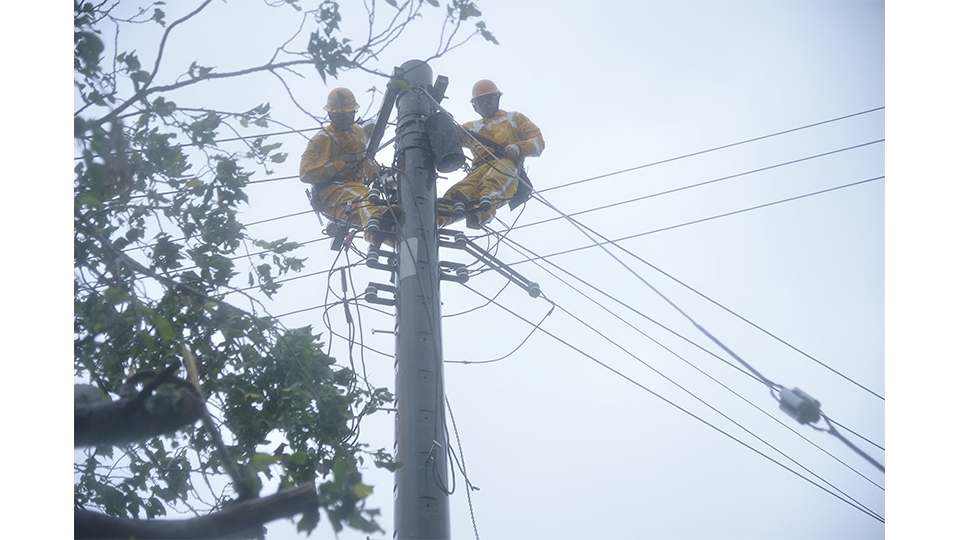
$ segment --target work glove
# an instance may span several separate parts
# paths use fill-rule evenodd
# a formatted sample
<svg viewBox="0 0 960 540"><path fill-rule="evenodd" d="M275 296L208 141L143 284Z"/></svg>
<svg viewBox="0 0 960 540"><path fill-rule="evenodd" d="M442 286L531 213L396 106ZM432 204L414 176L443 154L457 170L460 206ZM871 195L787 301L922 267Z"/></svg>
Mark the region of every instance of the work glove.
<svg viewBox="0 0 960 540"><path fill-rule="evenodd" d="M520 156L520 147L516 144L511 144L506 146L504 150L504 157L505 157L514 161L518 160Z"/></svg>

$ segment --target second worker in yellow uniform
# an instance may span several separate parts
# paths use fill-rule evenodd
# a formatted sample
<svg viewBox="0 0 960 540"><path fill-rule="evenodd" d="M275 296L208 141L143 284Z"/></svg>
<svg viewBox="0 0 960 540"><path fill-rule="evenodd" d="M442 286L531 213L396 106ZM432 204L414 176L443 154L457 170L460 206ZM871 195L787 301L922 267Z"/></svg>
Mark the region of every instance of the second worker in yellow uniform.
<svg viewBox="0 0 960 540"><path fill-rule="evenodd" d="M376 174L380 168L366 155L368 134L355 123L355 116L359 106L352 91L345 88L335 88L330 93L324 109L328 112L330 123L323 126L311 139L301 157L299 174L301 181L313 184L313 200L319 211L330 219L353 228L366 229L370 219L381 216L387 208L372 204L367 200L368 190L365 181ZM365 233L366 240L378 245L382 239L379 235Z"/></svg>
<svg viewBox="0 0 960 540"><path fill-rule="evenodd" d="M520 181L518 173L525 157L539 157L545 146L540 130L529 118L518 112L501 110L498 105L502 94L494 82L483 78L473 85L471 102L475 110L482 118L462 125L468 134L461 136L464 146L471 149L473 155L472 168L465 178L450 188L442 198L463 201L479 201L485 197L490 201L489 210L471 210L466 213L467 228L480 229L494 218L497 209L507 203L516 194ZM494 142L502 149L495 157L487 146L480 145L469 134ZM454 222L460 218L440 216L438 222L442 228ZM449 210L449 205L443 205L444 209Z"/></svg>

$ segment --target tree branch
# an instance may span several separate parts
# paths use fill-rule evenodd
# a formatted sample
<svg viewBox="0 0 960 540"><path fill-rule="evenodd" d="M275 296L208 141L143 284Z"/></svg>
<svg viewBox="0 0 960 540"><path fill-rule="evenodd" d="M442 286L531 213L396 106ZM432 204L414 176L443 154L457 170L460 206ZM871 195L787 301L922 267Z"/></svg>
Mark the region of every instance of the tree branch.
<svg viewBox="0 0 960 540"><path fill-rule="evenodd" d="M150 84L155 77L158 71L165 47L165 44L169 35L173 28L191 18L204 9L212 0L205 0L197 9L185 16L170 24L170 26L166 28L160 42L154 68L145 86Z"/></svg>
<svg viewBox="0 0 960 540"><path fill-rule="evenodd" d="M206 539L236 537L254 537L260 535L260 528L265 523L316 509L318 505L318 498L314 486L304 485L293 489L282 491L270 496L231 505L217 513L185 520L147 520L116 518L88 510L74 509L74 535L76 539L123 539L136 538L141 540L169 538L188 539Z"/></svg>
<svg viewBox="0 0 960 540"><path fill-rule="evenodd" d="M147 406L142 392L136 396L103 403L74 405L74 447L82 447L110 445L114 446L128 444L175 431L200 419L204 409L203 402L191 386L180 386L184 391L177 392L178 400L169 395L159 396Z"/></svg>
<svg viewBox="0 0 960 540"><path fill-rule="evenodd" d="M129 106L151 94L170 91L208 80L237 77L259 72L276 70L298 65L315 65L311 59L302 59L274 64L270 63L238 71L221 73L211 73L191 79L164 86L145 87L136 93L130 98L106 115L91 123L100 124L110 121Z"/></svg>

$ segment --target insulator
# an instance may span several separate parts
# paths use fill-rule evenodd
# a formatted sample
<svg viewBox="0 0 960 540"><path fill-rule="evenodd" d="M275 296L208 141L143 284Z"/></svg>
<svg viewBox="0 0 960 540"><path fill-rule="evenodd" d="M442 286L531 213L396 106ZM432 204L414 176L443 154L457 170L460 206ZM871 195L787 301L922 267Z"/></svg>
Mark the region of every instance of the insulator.
<svg viewBox="0 0 960 540"><path fill-rule="evenodd" d="M540 287L537 282L528 282L527 289L528 293L532 298L536 298L540 296L541 292Z"/></svg>
<svg viewBox="0 0 960 540"><path fill-rule="evenodd" d="M479 207L481 211L489 211L492 207L492 203L490 197L487 195L483 195L479 200Z"/></svg>
<svg viewBox="0 0 960 540"><path fill-rule="evenodd" d="M336 236L339 231L340 226L336 223L331 221L332 222L328 222L325 228L325 233L329 236Z"/></svg>
<svg viewBox="0 0 960 540"><path fill-rule="evenodd" d="M453 209L453 211L459 214L461 214L465 212L465 206L463 202L454 202Z"/></svg>
<svg viewBox="0 0 960 540"><path fill-rule="evenodd" d="M376 218L372 218L368 220L367 227L367 232L382 232L380 221Z"/></svg>
<svg viewBox="0 0 960 540"><path fill-rule="evenodd" d="M467 242L467 238L465 234L461 232L454 235L454 242L455 246L459 249L465 249Z"/></svg>
<svg viewBox="0 0 960 540"><path fill-rule="evenodd" d="M367 199L372 203L376 205L384 204L385 202L379 189L373 188L368 191Z"/></svg>
<svg viewBox="0 0 960 540"><path fill-rule="evenodd" d="M365 290L364 298L367 302L372 303L376 303L378 296L378 289L371 284Z"/></svg>
<svg viewBox="0 0 960 540"><path fill-rule="evenodd" d="M469 273L468 269L464 266L462 266L457 268L455 272L458 277L461 278L464 282L468 280L469 278Z"/></svg>

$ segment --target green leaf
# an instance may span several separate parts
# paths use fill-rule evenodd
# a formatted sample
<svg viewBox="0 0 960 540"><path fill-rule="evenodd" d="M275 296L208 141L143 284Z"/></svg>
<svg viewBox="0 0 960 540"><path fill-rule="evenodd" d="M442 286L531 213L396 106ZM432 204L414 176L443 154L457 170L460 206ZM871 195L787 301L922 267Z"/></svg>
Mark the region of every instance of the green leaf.
<svg viewBox="0 0 960 540"><path fill-rule="evenodd" d="M151 19L159 23L163 27L167 26L164 19L165 13L161 10L155 8L153 15ZM157 4L163 4L163 2L157 2Z"/></svg>
<svg viewBox="0 0 960 540"><path fill-rule="evenodd" d="M343 482L347 473L347 466L343 459L337 459L333 465L334 481L338 483Z"/></svg>
<svg viewBox="0 0 960 540"><path fill-rule="evenodd" d="M313 509L303 513L301 518L297 525L297 531L309 533L313 531L319 523L320 519L320 515L318 509Z"/></svg>
<svg viewBox="0 0 960 540"><path fill-rule="evenodd" d="M355 495L361 499L365 499L373 493L374 489L372 486L365 485L365 484L360 483L353 486L353 491Z"/></svg>
<svg viewBox="0 0 960 540"><path fill-rule="evenodd" d="M116 287L108 287L104 292L104 299L111 304L116 305L121 303L127 300L129 296L126 291L124 291Z"/></svg>
<svg viewBox="0 0 960 540"><path fill-rule="evenodd" d="M301 450L291 454L288 458L289 462L294 465L303 465L307 460L308 455L306 451Z"/></svg>
<svg viewBox="0 0 960 540"><path fill-rule="evenodd" d="M402 462L396 461L375 461L374 463L377 468L383 468L391 472L395 472L397 470L403 465Z"/></svg>
<svg viewBox="0 0 960 540"><path fill-rule="evenodd" d="M164 318L158 316L153 319L154 326L157 330L161 337L165 340L173 340L176 336L169 322Z"/></svg>
<svg viewBox="0 0 960 540"><path fill-rule="evenodd" d="M266 471L270 466L278 462L278 458L269 454L261 453L257 453L250 459L249 464L250 468L258 472Z"/></svg>
<svg viewBox="0 0 960 540"><path fill-rule="evenodd" d="M405 80L401 79L391 78L389 83L398 87L404 91L409 91L411 88Z"/></svg>
<svg viewBox="0 0 960 540"><path fill-rule="evenodd" d="M177 107L175 103L171 101L167 101L164 97L161 96L154 100L153 105L154 110L158 115L163 117L172 115L176 110Z"/></svg>
<svg viewBox="0 0 960 540"><path fill-rule="evenodd" d="M267 145L263 146L259 149L261 153L266 154L281 147L283 143L277 142Z"/></svg>
<svg viewBox="0 0 960 540"><path fill-rule="evenodd" d="M482 21L475 24L478 31L484 39L495 44L499 45L499 43L491 32L488 31L484 22Z"/></svg>

